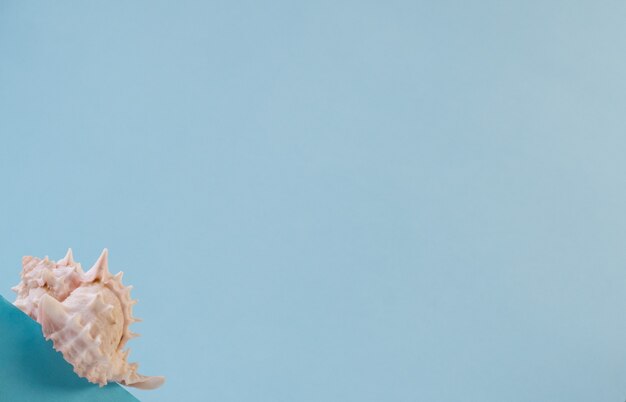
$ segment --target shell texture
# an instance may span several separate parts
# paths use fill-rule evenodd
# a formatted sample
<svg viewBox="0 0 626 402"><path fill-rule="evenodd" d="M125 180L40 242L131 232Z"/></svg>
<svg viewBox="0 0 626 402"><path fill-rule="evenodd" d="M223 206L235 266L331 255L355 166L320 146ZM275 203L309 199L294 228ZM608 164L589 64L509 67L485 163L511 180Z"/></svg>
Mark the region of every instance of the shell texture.
<svg viewBox="0 0 626 402"><path fill-rule="evenodd" d="M104 250L96 263L87 272L83 271L81 265L74 261L71 248L64 258L56 262L50 260L27 256L22 258L22 267L21 282L12 289L17 293L15 305L35 320L41 324L44 337L53 341L54 346L74 368L78 375L102 386L111 381L143 389L153 389L163 384L164 376L144 376L137 373L138 364L126 361L130 350L124 350L126 343L138 335L128 330L131 324L140 320L132 316L132 306L137 302L130 297L131 286L124 286L121 281L123 273L112 276L108 270L108 250Z"/></svg>

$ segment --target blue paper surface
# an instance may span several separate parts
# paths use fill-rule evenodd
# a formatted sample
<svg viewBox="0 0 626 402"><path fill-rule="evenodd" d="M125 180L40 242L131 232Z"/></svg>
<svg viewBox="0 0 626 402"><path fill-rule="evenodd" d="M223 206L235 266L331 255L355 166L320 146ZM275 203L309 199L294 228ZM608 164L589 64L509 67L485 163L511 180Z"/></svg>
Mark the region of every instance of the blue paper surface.
<svg viewBox="0 0 626 402"><path fill-rule="evenodd" d="M106 402L138 401L120 385L113 383L101 388L76 375L71 365L65 361L60 353L54 350L51 341L46 341L41 331L40 325L0 296L0 402L33 402L71 402L75 401Z"/></svg>

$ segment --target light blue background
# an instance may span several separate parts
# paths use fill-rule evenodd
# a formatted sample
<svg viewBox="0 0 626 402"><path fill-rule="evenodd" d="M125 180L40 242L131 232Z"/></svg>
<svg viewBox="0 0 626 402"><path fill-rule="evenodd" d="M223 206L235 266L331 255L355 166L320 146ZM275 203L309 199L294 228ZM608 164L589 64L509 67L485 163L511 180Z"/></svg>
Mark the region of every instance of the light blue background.
<svg viewBox="0 0 626 402"><path fill-rule="evenodd" d="M69 245L86 267L108 246L112 270L125 270L125 282L135 285L136 313L146 321L134 328L144 336L129 343L143 373L167 375L167 385L153 392L132 391L144 401L624 401L626 389L626 3L615 1L517 1L316 1L312 2L0 1L0 293L12 298L9 288L17 282L22 254L62 256Z"/></svg>

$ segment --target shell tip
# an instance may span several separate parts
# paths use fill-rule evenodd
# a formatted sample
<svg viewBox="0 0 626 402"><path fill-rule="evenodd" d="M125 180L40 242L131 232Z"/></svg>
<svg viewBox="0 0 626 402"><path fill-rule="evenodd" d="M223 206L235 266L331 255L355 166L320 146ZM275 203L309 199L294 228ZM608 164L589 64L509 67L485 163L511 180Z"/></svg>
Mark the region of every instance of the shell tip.
<svg viewBox="0 0 626 402"><path fill-rule="evenodd" d="M73 258L73 253L71 248L68 248L66 255L60 260L57 263L57 265L62 265L66 266L75 264L75 262Z"/></svg>
<svg viewBox="0 0 626 402"><path fill-rule="evenodd" d="M165 376L139 376L138 380L130 383L125 381L125 385L145 390L159 388L165 381Z"/></svg>
<svg viewBox="0 0 626 402"><path fill-rule="evenodd" d="M93 281L99 279L105 279L109 275L108 270L108 249L104 248L102 252L95 264L87 271L86 276L87 281Z"/></svg>

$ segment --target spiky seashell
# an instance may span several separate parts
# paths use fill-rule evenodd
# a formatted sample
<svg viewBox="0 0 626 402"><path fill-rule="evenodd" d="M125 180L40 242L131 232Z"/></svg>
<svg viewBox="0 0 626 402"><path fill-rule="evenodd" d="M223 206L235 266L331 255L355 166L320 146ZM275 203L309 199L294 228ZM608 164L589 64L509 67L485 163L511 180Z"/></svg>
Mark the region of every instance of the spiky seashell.
<svg viewBox="0 0 626 402"><path fill-rule="evenodd" d="M57 262L28 256L22 259L23 270L21 276L22 280L13 290L17 292L17 298L14 304L42 325L42 330L46 339L52 339L54 346L74 368L78 375L102 386L111 381L143 389L150 389L158 387L164 382L164 377L156 376L144 376L137 373L138 363L128 363L127 358L130 350L123 350L127 341L139 335L130 332L129 325L140 320L132 316L132 306L137 302L129 297L132 286L125 287L121 281L123 273L112 276L108 270L108 252L106 248L93 267L86 272L73 259L71 248L65 257Z"/></svg>

